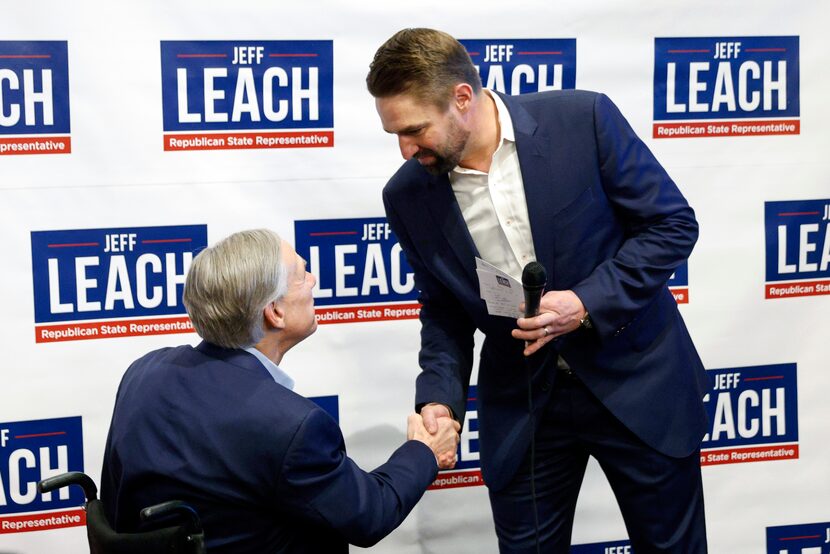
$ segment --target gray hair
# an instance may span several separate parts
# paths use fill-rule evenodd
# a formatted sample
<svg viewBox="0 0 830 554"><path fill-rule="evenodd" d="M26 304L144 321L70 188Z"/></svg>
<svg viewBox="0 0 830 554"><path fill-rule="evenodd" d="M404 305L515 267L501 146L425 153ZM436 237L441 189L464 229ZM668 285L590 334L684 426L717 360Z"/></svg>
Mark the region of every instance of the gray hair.
<svg viewBox="0 0 830 554"><path fill-rule="evenodd" d="M205 249L194 258L187 274L183 295L183 302L197 333L208 342L227 348L246 348L258 343L264 336L262 311L269 303L282 297L287 289L287 269L282 262L281 239L275 232L265 229L255 229L236 233Z"/></svg>

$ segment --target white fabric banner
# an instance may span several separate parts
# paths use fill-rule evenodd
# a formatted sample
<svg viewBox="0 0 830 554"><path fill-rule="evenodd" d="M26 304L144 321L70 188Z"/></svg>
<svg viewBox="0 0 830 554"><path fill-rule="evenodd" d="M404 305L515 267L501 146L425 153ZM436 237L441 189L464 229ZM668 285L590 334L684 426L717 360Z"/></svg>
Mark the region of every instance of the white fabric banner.
<svg viewBox="0 0 830 554"><path fill-rule="evenodd" d="M489 83L508 92L574 87L607 93L674 178L696 212L702 231L693 255L672 282L683 316L718 389L709 396L713 424L702 454L710 552L824 552L830 526L830 494L826 347L830 293L830 164L829 51L826 44L830 5L825 2L549 2L399 5L394 3L150 1L129 3L48 1L5 4L0 22L0 213L2 274L0 327L5 355L0 392L0 553L87 552L74 504L54 493L47 499L31 488L39 479L65 469L83 470L97 482L116 389L126 366L150 349L199 341L185 326L180 281L192 251L238 230L267 226L295 244L317 276L318 332L282 360L300 395L334 398L349 454L367 471L379 465L405 438L405 420L413 405L420 328L409 270L385 224L380 190L402 161L395 137L384 133L364 81L376 47L402 27L436 27L464 41ZM443 474L399 529L370 550L380 553L497 552L486 489L478 479L475 407L472 401L461 450L461 470ZM627 534L615 500L599 467L591 462L580 494L573 537L581 552L626 552Z"/></svg>

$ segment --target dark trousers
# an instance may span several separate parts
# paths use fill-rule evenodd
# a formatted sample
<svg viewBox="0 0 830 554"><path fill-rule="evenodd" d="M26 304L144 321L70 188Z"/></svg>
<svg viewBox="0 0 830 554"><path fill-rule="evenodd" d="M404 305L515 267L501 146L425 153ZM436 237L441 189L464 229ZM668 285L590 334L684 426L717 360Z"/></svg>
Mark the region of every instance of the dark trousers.
<svg viewBox="0 0 830 554"><path fill-rule="evenodd" d="M535 437L535 492L539 526L539 552L568 554L577 499L589 456L593 456L604 471L620 507L633 551L637 554L664 553L698 554L707 552L704 510L699 451L680 459L666 456L647 446L612 415L577 378L558 370L553 394L538 422ZM529 450L518 472L510 484L502 490L489 493L501 553L537 553L533 498L531 494L530 455ZM608 537L609 541L622 537Z"/></svg>

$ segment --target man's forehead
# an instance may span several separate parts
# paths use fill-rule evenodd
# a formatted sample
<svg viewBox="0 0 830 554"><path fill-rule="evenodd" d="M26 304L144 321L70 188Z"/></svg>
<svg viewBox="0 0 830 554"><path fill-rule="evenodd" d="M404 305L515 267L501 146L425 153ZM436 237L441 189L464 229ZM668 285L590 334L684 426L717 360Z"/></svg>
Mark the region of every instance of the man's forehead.
<svg viewBox="0 0 830 554"><path fill-rule="evenodd" d="M376 98L376 106L385 130L390 133L396 133L424 125L441 114L434 104L422 100L409 94L401 94L395 96Z"/></svg>
<svg viewBox="0 0 830 554"><path fill-rule="evenodd" d="M297 254L292 245L282 238L281 248L283 263L289 263L293 264L296 260Z"/></svg>

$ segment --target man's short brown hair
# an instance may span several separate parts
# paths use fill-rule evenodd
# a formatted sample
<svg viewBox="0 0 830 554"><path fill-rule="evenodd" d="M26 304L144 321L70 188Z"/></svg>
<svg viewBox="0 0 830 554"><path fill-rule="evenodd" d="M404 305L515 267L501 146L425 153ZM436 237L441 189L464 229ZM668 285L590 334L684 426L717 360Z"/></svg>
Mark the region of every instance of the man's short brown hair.
<svg viewBox="0 0 830 554"><path fill-rule="evenodd" d="M448 107L452 90L458 83L468 83L476 94L481 90L481 80L465 47L449 34L437 30L422 28L412 28L398 31L378 49L370 66L366 81L369 92L376 98L387 97L405 93L411 94L419 99L433 104L443 110Z"/></svg>

